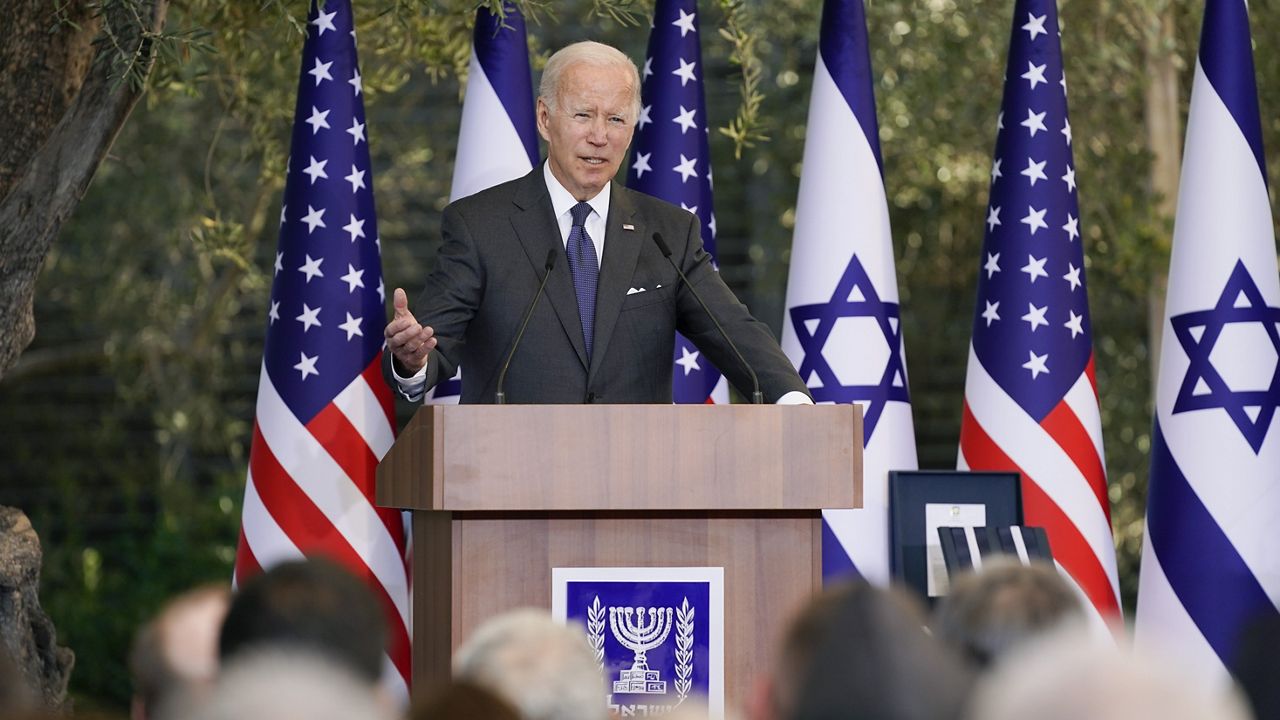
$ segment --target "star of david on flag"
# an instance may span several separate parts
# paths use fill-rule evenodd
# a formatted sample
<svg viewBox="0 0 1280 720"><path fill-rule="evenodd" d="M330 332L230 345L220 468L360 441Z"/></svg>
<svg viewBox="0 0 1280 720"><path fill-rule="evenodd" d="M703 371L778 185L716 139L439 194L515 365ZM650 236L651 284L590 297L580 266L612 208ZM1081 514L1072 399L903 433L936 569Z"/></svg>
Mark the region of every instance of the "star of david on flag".
<svg viewBox="0 0 1280 720"><path fill-rule="evenodd" d="M855 574L884 585L890 581L887 477L889 470L913 470L917 463L899 309L896 273L882 170L865 14L861 0L828 0L824 3L807 129L781 343L817 402L860 403L864 409L863 509L823 512L823 577L828 581Z"/></svg>
<svg viewBox="0 0 1280 720"><path fill-rule="evenodd" d="M1206 4L1191 99L1170 266L1157 387L1146 522L1135 623L1135 645L1175 658L1212 687L1226 684L1238 642L1252 622L1275 618L1280 611L1280 531L1280 433L1274 420L1280 400L1280 280L1265 167L1247 9L1243 0L1212 0Z"/></svg>
<svg viewBox="0 0 1280 720"><path fill-rule="evenodd" d="M790 308L789 316L803 354L798 369L801 377L805 378L816 402L852 403L858 402L864 405L864 435L871 438L887 402L893 401L909 403L902 349L899 304L881 300L858 257L854 253L829 302L823 304L803 305ZM840 322L844 318L869 318L879 330L889 354L883 372L874 384L842 383L824 352ZM858 342L865 339L860 336L843 343L849 347L866 349L871 343Z"/></svg>
<svg viewBox="0 0 1280 720"><path fill-rule="evenodd" d="M997 134L978 283L978 293L966 378L958 468L1020 472L1025 523L1045 527L1057 564L1081 592L1098 622L1119 618L1119 593L1096 383L1070 122L1067 111L1067 91L1055 0L1019 0L1015 4L1001 110L996 119Z"/></svg>
<svg viewBox="0 0 1280 720"><path fill-rule="evenodd" d="M637 120L632 159L627 171L627 186L665 200L699 216L702 242L714 263L716 227L712 201L712 174L708 137L709 128L702 78L702 62L696 0L658 0L655 5L653 23L642 73L641 112ZM673 363L673 400L678 403L728 403L728 384L691 341L677 334Z"/></svg>
<svg viewBox="0 0 1280 720"><path fill-rule="evenodd" d="M451 202L504 182L524 176L539 162L538 145L526 27L522 14L514 5L506 4L504 17L500 18L484 5L476 10L470 64L463 104L450 198ZM459 401L463 368L459 367L454 377L439 383L427 393L426 402L432 404L455 404Z"/></svg>
<svg viewBox="0 0 1280 720"><path fill-rule="evenodd" d="M1255 341L1238 353L1223 349L1218 356L1219 365L1238 365L1237 360L1252 366L1257 359L1280 354L1280 334L1276 331L1280 320L1280 308L1269 307L1243 263L1238 261L1214 307L1208 310L1184 313L1170 318L1170 324L1190 363L1174 404L1173 413L1215 408L1224 409L1256 454L1261 449L1280 401L1280 363L1273 363L1268 377L1264 366L1261 388L1232 390L1227 381L1227 368L1215 366L1213 357L1224 332L1238 325L1256 325ZM1232 368L1234 375L1249 375L1248 367L1239 372Z"/></svg>
<svg viewBox="0 0 1280 720"><path fill-rule="evenodd" d="M395 424L391 393L381 374L382 330L386 316L366 126L351 7L345 0L332 0L321 7L311 3L299 83L262 364L234 577L237 584L280 562L321 554L337 561L366 581L387 612L389 636L384 684L391 695L407 705L410 676L409 593L404 530L399 512L374 506L375 466L394 441Z"/></svg>

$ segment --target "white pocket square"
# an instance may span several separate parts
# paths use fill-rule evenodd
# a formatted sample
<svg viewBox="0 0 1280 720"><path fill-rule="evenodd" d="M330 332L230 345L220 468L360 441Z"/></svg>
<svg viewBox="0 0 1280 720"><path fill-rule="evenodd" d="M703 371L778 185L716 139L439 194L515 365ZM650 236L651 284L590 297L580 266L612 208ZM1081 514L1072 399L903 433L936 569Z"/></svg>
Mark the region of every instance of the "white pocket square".
<svg viewBox="0 0 1280 720"><path fill-rule="evenodd" d="M627 295L632 295L634 294L646 292L646 288L640 288L632 287L627 291Z"/></svg>

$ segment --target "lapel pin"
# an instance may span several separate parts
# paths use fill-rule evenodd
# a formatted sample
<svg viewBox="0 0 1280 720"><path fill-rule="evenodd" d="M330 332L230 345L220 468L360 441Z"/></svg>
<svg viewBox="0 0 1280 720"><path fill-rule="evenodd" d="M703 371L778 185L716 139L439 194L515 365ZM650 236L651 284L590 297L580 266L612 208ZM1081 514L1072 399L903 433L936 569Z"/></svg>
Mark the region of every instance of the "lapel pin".
<svg viewBox="0 0 1280 720"><path fill-rule="evenodd" d="M623 227L622 225L624 231L634 231L636 227L632 224L623 224Z"/></svg>

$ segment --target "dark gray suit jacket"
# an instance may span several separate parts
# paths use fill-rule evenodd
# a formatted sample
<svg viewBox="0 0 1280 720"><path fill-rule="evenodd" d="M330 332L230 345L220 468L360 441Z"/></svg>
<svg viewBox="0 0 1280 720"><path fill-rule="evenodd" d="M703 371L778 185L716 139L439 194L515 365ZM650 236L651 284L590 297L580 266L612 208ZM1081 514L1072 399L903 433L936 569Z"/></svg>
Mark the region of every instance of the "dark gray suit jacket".
<svg viewBox="0 0 1280 720"><path fill-rule="evenodd" d="M540 165L528 175L456 201L444 209L443 246L414 311L418 321L433 328L439 345L428 357L427 388L453 376L459 363L463 368L461 403L492 403L498 376L526 308L535 294L549 251L557 254L555 266L506 377L504 388L509 403L670 403L672 399L672 360L676 330L686 335L744 395L751 393L749 376L652 240L653 232L661 232L677 261L757 372L768 403L793 390L808 392L765 324L754 319L723 282L702 245L697 217L662 201L613 183L597 295L593 356L588 363L571 274ZM386 353L386 369L390 378L390 353Z"/></svg>

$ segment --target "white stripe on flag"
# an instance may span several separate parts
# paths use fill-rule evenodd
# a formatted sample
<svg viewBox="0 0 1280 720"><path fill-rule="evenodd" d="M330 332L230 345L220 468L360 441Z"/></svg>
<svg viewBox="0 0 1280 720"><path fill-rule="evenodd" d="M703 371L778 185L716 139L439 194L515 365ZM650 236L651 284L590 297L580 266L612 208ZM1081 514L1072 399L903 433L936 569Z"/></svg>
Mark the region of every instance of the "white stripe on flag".
<svg viewBox="0 0 1280 720"><path fill-rule="evenodd" d="M246 542L258 564L264 570L283 562L302 559L304 555L279 527L266 508L257 492L251 468L248 475L242 513L242 528Z"/></svg>
<svg viewBox="0 0 1280 720"><path fill-rule="evenodd" d="M298 420L277 393L265 370L261 376L258 394L257 415L260 432L279 463L340 534L347 538L360 538L363 542L350 542L351 546L386 590L402 619L407 623L407 585L402 555L371 504L324 448Z"/></svg>
<svg viewBox="0 0 1280 720"><path fill-rule="evenodd" d="M820 55L815 68L797 208L786 303L790 307L828 301L856 247L847 229L858 227L856 252L884 302L899 302L886 197L878 163L859 123L829 73ZM793 334L786 352L795 359L800 349Z"/></svg>
<svg viewBox="0 0 1280 720"><path fill-rule="evenodd" d="M1099 403L1091 382L1086 373L1081 373L1076 382L1065 395L1063 400L1090 437L1098 459L1105 458Z"/></svg>
<svg viewBox="0 0 1280 720"><path fill-rule="evenodd" d="M394 433L381 404L363 375L357 375L350 384L334 398L333 403L356 429L377 459L381 459L390 448L394 441Z"/></svg>
<svg viewBox="0 0 1280 720"><path fill-rule="evenodd" d="M392 707L403 708L409 707L410 696L408 686L405 679L392 661L389 655L383 654L383 668L380 680L378 684L379 690L386 694L392 702Z"/></svg>
<svg viewBox="0 0 1280 720"><path fill-rule="evenodd" d="M1167 658L1187 672L1188 677L1198 677L1224 688L1230 683L1222 663L1172 590L1148 539L1143 545L1140 581L1133 634L1134 647ZM1144 539L1148 537L1144 522Z"/></svg>
<svg viewBox="0 0 1280 720"><path fill-rule="evenodd" d="M527 152L506 111L478 60L473 47L466 92L460 124L450 201L465 197L503 182L523 176L531 170Z"/></svg>

